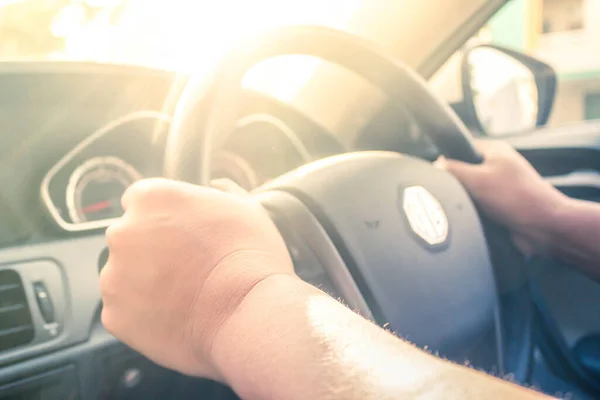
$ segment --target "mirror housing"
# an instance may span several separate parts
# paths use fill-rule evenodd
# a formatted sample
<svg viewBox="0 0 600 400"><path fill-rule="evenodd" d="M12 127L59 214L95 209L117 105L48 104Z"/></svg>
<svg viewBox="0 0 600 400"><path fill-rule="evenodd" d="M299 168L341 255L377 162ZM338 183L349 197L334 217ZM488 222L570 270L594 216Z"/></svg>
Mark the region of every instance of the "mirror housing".
<svg viewBox="0 0 600 400"><path fill-rule="evenodd" d="M525 132L547 124L555 98L557 80L555 70L549 65L522 53L495 45L478 45L467 50L463 56L461 70L464 109L463 116L467 125L474 130L489 136L500 136Z"/></svg>

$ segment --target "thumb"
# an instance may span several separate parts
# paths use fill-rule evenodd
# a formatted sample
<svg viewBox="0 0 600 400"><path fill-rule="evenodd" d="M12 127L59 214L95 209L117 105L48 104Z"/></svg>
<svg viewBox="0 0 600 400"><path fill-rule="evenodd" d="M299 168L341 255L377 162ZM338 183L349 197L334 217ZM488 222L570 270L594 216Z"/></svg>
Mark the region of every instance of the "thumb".
<svg viewBox="0 0 600 400"><path fill-rule="evenodd" d="M248 195L248 192L243 188L233 181L225 178L215 179L210 182L210 186L215 189L225 192L237 195L246 196Z"/></svg>
<svg viewBox="0 0 600 400"><path fill-rule="evenodd" d="M451 173L464 185L468 187L472 187L477 186L480 181L484 178L484 164L470 164L456 160L448 159L444 157L440 157L435 163L436 167L443 169Z"/></svg>

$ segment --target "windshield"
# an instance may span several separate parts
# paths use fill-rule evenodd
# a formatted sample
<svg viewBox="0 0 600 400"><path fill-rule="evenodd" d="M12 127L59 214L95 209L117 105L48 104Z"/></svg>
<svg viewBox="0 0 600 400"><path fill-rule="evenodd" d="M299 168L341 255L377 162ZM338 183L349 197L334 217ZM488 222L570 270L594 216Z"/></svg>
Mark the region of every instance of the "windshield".
<svg viewBox="0 0 600 400"><path fill-rule="evenodd" d="M46 59L73 60L88 60L154 66L169 69L189 68L194 64L202 64L215 58L235 40L261 29L290 24L320 24L344 29L359 7L361 0L327 0L326 5L320 0L287 1L277 0L254 0L250 1L230 0L208 1L168 0L0 0L0 56L1 60Z"/></svg>
<svg viewBox="0 0 600 400"><path fill-rule="evenodd" d="M359 9L363 0L309 0L295 1L273 0L230 0L208 1L173 0L167 1L137 0L0 0L0 60L54 60L91 61L148 66L171 70L199 73L210 68L229 47L237 40L259 31L283 25L300 24L318 24L347 30L349 22Z"/></svg>
<svg viewBox="0 0 600 400"><path fill-rule="evenodd" d="M327 0L326 5L320 0L287 1L279 0L222 0L216 1L164 0L0 0L0 61L40 60L85 61L138 65L198 74L205 73L234 42L258 31L284 25L299 24L318 24L347 30L348 24L360 7L362 0ZM303 84L316 66L316 60L306 58L285 66L297 69L293 82L287 82L288 92Z"/></svg>
<svg viewBox="0 0 600 400"><path fill-rule="evenodd" d="M0 61L49 60L87 61L139 65L185 72L201 76L211 69L234 42L262 30L284 25L303 24L319 24L347 31L376 41L413 68L417 68L480 10L501 0L376 0L88 0L0 0ZM245 78L244 85L290 103L332 131L351 130L363 123L382 101L380 93L362 80L344 70L310 57L292 56L272 59L254 68ZM348 114L349 103L361 106ZM340 96L348 102L339 102Z"/></svg>

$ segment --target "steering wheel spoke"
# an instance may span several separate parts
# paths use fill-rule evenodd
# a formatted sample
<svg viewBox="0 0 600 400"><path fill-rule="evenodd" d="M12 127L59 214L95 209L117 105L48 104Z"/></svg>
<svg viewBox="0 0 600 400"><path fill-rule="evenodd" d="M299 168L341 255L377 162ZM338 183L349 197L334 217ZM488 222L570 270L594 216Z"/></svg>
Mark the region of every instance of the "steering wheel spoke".
<svg viewBox="0 0 600 400"><path fill-rule="evenodd" d="M296 272L301 278L340 300L353 310L368 319L373 320L373 315L363 296L335 246L320 223L305 205L295 197L285 191L266 191L254 194L271 216L285 241L295 266Z"/></svg>

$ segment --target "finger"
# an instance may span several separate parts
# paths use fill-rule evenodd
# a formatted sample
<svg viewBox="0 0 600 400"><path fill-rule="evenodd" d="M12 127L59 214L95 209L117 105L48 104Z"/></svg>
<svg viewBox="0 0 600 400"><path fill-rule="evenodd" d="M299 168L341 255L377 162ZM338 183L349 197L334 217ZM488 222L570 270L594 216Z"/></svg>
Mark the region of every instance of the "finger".
<svg viewBox="0 0 600 400"><path fill-rule="evenodd" d="M445 159L438 163L441 167L451 173L463 184L468 187L473 187L478 186L482 179L485 179L485 164L478 164L480 165L465 163L460 161L448 159Z"/></svg>
<svg viewBox="0 0 600 400"><path fill-rule="evenodd" d="M247 196L248 192L243 188L233 181L228 179L220 178L222 179L216 179L211 181L210 186L216 189L229 193L238 195Z"/></svg>
<svg viewBox="0 0 600 400"><path fill-rule="evenodd" d="M446 170L447 164L447 158L442 155L438 157L438 159L433 162L433 166L440 169Z"/></svg>
<svg viewBox="0 0 600 400"><path fill-rule="evenodd" d="M513 149L510 145L503 141L495 140L478 139L474 141L475 146L480 152L484 158L484 159L491 155L500 153L504 153L508 151L513 151Z"/></svg>
<svg viewBox="0 0 600 400"><path fill-rule="evenodd" d="M474 139L473 142L474 144L477 149L482 151L496 146L501 142L497 140L481 139Z"/></svg>
<svg viewBox="0 0 600 400"><path fill-rule="evenodd" d="M126 189L121 198L121 205L124 211L128 211L127 210L135 199L139 197L141 188L140 186L146 185L145 180L140 180L135 182Z"/></svg>
<svg viewBox="0 0 600 400"><path fill-rule="evenodd" d="M150 178L148 179L143 179L135 182L127 188L121 198L121 204L124 211L126 211L131 205L135 203L141 198L152 192L165 187L171 186L177 182L162 178Z"/></svg>

